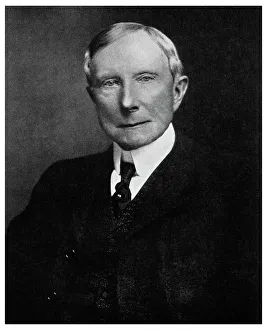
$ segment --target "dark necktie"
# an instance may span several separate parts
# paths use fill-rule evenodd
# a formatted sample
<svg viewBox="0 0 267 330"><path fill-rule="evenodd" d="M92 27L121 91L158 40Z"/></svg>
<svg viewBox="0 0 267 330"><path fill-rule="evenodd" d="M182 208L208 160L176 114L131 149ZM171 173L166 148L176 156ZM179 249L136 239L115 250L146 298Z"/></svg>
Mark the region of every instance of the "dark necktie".
<svg viewBox="0 0 267 330"><path fill-rule="evenodd" d="M116 190L113 196L112 197L113 205L116 216L117 215L123 210L130 201L131 199L131 192L129 188L130 181L133 176L135 173L135 168L134 164L121 161L121 180L120 182L116 184L115 189Z"/></svg>

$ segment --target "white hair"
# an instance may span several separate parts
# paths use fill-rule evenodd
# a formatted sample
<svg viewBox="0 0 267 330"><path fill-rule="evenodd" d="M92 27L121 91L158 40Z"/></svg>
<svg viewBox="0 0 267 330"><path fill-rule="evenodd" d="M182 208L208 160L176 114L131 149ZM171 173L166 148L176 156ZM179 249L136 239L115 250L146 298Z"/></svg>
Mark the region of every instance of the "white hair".
<svg viewBox="0 0 267 330"><path fill-rule="evenodd" d="M138 31L144 31L155 41L165 54L167 56L171 73L174 79L178 76L182 75L183 66L175 46L171 40L164 34L155 28L137 23L127 22L123 22L114 24L103 30L93 38L87 49L85 54L84 69L87 79L89 86L91 79L91 73L90 66L93 58L96 53L113 42L121 38L130 33Z"/></svg>

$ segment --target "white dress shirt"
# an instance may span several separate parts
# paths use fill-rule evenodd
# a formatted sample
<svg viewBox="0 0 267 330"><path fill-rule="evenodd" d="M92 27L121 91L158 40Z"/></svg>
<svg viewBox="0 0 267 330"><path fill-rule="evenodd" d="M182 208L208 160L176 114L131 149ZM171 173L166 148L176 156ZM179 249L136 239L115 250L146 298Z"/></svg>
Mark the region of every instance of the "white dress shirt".
<svg viewBox="0 0 267 330"><path fill-rule="evenodd" d="M131 151L126 151L120 148L118 144L114 142L113 145L113 151L114 169L111 175L111 195L115 194L115 187L117 183L121 181L120 169L120 165L121 159L126 162L134 163L136 171L136 173L132 179L131 179L129 187L131 192L131 200L135 197L144 184L152 173L169 153L172 149L175 141L175 134L174 129L172 123L169 126L162 136L161 136L155 141L147 145Z"/></svg>

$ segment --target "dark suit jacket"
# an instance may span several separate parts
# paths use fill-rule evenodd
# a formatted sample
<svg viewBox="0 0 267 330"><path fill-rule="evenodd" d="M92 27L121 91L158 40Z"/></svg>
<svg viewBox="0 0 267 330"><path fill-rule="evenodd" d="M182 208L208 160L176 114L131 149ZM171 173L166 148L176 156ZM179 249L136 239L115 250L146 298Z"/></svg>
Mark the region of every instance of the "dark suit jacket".
<svg viewBox="0 0 267 330"><path fill-rule="evenodd" d="M34 189L30 202L25 211L12 221L8 230L7 249L8 264L7 323L16 323L191 323L259 323L257 266L250 257L242 255L238 248L234 233L229 229L218 192L199 149L191 140L177 133L176 143L172 151L154 172L118 220L114 216L110 196L110 176L113 169L112 150L96 155L57 162L45 172Z"/></svg>

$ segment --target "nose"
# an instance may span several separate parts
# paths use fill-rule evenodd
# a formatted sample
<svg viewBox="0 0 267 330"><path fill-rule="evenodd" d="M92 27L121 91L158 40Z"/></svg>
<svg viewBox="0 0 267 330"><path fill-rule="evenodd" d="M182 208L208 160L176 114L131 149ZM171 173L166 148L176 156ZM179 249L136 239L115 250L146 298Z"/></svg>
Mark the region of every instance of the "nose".
<svg viewBox="0 0 267 330"><path fill-rule="evenodd" d="M136 92L131 84L125 84L122 89L121 96L121 106L122 110L130 112L137 111L139 108Z"/></svg>

